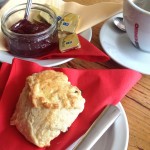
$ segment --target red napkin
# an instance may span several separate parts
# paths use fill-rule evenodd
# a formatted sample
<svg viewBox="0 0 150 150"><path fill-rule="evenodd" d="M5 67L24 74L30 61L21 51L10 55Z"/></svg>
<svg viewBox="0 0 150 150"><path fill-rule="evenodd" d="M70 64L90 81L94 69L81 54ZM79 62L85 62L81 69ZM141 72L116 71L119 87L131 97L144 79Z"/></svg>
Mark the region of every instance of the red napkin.
<svg viewBox="0 0 150 150"><path fill-rule="evenodd" d="M5 87L5 85L9 76L11 67L11 64L10 67L8 67L9 65L7 63L3 63L3 64L0 70L0 100L2 95L2 94Z"/></svg>
<svg viewBox="0 0 150 150"><path fill-rule="evenodd" d="M78 58L83 59L88 61L97 62L104 62L109 60L109 57L103 52L96 47L91 43L81 36L79 34L79 39L81 44L81 48L73 50L68 51L63 53L60 52L58 47L57 47L48 54L41 57L37 57L40 59L47 59L56 58L54 59L59 58Z"/></svg>
<svg viewBox="0 0 150 150"><path fill-rule="evenodd" d="M71 144L87 131L87 130L103 109L106 105L111 104L117 104L140 78L141 76L140 74L134 71L127 69L98 70L82 70L63 68L50 68L42 67L34 63L25 61L24 60L14 59L12 66L8 64L3 64L1 71L6 67L9 71L11 69L9 77L6 84L1 98L0 105L0 137L2 137L0 141L0 150L19 150L17 149L26 150L38 150L40 149L26 140L18 131L14 126L9 126L10 119L15 109L16 103L18 100L19 95L22 90L24 86L26 77L31 74L37 72L47 69L51 69L64 72L68 77L70 82L74 85L78 86L79 89L82 90L82 94L86 101L84 110L78 117L66 133L63 133L58 137L51 142L51 146L46 148L40 148L43 150L63 150L67 148ZM7 75L1 73L1 77L2 77Z"/></svg>

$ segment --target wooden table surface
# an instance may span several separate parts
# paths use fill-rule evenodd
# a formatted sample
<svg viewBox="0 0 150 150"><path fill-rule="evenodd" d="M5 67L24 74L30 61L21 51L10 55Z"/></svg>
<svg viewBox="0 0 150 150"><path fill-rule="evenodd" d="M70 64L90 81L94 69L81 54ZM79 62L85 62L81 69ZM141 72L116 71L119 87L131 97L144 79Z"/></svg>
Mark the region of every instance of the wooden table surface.
<svg viewBox="0 0 150 150"><path fill-rule="evenodd" d="M150 150L150 76L146 75L142 75L142 77L140 81L132 88L122 100L121 102L123 106L126 113L129 125L129 141L128 150ZM59 66L61 67L76 68L84 68L88 69L89 68L105 69L120 68L124 68L111 60L105 63L93 63L84 61L77 59L75 59L71 61L62 65ZM103 24L103 22L102 22L92 28L93 33L92 40L91 42L100 49L103 50L100 44L99 39L99 32ZM101 0L91 0L93 1L87 0L73 0L80 3L88 5L89 4L93 4L98 2ZM69 0L64 0L67 1L71 1ZM114 0L110 0L108 1L112 1Z"/></svg>
<svg viewBox="0 0 150 150"><path fill-rule="evenodd" d="M150 76L146 75L142 75L142 77L140 81L132 88L122 100L121 102L123 106L126 113L129 125L129 139L128 150L150 150ZM73 59L73 60L67 63L60 65L60 67L76 68L93 69L91 68L102 69L123 68L123 67L111 60L105 63L93 63L77 59ZM92 28L93 33L91 42L100 49L103 50L100 44L99 39L99 32L103 24L103 22L98 24ZM73 0L82 4L86 4L87 5L96 3L100 1L101 0L91 0L93 1L87 0ZM64 0L67 1L71 1L69 0ZM110 0L108 1L112 1L114 0ZM115 1L119 1L121 0L117 0Z"/></svg>

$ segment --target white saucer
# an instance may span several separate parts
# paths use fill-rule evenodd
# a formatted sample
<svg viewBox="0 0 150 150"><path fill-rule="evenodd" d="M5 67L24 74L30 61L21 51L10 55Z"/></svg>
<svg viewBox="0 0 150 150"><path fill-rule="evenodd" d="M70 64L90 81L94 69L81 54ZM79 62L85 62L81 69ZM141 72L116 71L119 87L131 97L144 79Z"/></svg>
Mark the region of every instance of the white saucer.
<svg viewBox="0 0 150 150"><path fill-rule="evenodd" d="M129 130L127 118L124 110L120 102L117 106L120 109L121 113L121 114L111 127L107 130L104 134L97 142L92 148L91 150L127 150L129 137ZM76 145L79 141L81 139L79 139L69 147L68 146L67 150L73 150Z"/></svg>
<svg viewBox="0 0 150 150"><path fill-rule="evenodd" d="M113 18L117 16L122 16L123 14L121 13L115 16L114 16L104 23L103 27L101 28L99 36L100 42L105 52L115 61L124 67L132 69L144 74L150 75L150 53L145 52L134 47L134 45L132 44L127 36L127 34L121 31L114 26L113 22Z"/></svg>
<svg viewBox="0 0 150 150"><path fill-rule="evenodd" d="M72 60L73 58L56 59L51 59L41 60L30 58L24 58L18 57L18 58L34 62L42 66L50 67L59 65L67 62ZM6 62L11 64L14 57L14 56L9 53L5 51L0 51L0 61L2 62ZM92 29L90 28L81 33L79 34L89 41L91 41L92 35Z"/></svg>

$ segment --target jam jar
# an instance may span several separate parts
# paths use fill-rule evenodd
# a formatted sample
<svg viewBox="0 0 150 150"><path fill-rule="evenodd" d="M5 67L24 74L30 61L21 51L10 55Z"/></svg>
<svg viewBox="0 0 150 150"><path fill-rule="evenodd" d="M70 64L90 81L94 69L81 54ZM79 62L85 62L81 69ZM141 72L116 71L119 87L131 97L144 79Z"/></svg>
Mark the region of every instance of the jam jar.
<svg viewBox="0 0 150 150"><path fill-rule="evenodd" d="M27 20L23 19L24 17L25 12L26 4L21 4L14 7L10 9L4 13L1 19L1 28L3 33L4 33L9 52L14 55L24 57L36 57L44 55L51 52L58 44L57 22L57 17L53 11L53 10L46 6L45 5L33 3L32 6L29 17ZM41 12L45 14L47 19L51 21L51 24L46 22L43 18L43 22L39 22L36 20Z"/></svg>

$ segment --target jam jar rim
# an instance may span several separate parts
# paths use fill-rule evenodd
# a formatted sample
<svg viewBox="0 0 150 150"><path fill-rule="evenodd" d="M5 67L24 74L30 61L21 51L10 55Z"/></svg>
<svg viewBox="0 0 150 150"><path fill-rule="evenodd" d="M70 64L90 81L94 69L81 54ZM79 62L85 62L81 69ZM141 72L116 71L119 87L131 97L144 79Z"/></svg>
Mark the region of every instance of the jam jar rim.
<svg viewBox="0 0 150 150"><path fill-rule="evenodd" d="M45 5L37 3L32 3L32 5L31 9L34 9L32 8L35 4L35 6L41 6L47 9L46 11L42 10L44 9L38 9L41 10L48 13L48 10L50 10L49 14L52 12L54 16L53 19L54 19L54 23L49 25L51 26L50 27L43 31L37 33L31 34L24 34L16 33L7 28L5 24L6 19L12 14L12 9L16 9L15 8L20 6L22 5L26 5L26 3L21 3L23 4L16 5L13 7L12 7L5 12L2 16L1 21L1 28L3 32L6 36L10 36L11 38L11 36L15 37L13 36L28 37L32 37L42 35L48 32L49 31L53 30L54 27L57 28L57 17L55 12L50 8Z"/></svg>

